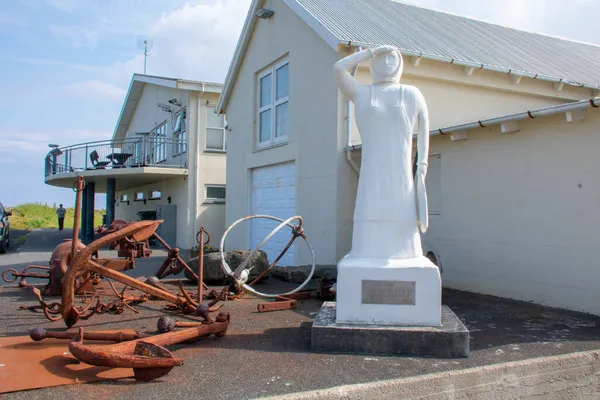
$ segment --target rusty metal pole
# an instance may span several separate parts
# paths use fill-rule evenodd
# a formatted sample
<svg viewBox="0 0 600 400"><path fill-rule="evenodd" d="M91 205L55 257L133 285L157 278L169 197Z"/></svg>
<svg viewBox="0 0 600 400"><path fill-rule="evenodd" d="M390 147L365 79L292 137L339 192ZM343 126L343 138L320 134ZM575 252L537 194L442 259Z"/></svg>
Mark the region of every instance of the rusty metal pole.
<svg viewBox="0 0 600 400"><path fill-rule="evenodd" d="M71 260L75 255L75 250L77 249L79 240L78 237L80 225L80 214L82 195L83 186L84 182L82 176L78 176L77 178L75 190L76 192L76 201L74 214L73 237L71 251Z"/></svg>
<svg viewBox="0 0 600 400"><path fill-rule="evenodd" d="M204 227L201 227L199 232L200 236L199 247L199 257L198 286L198 303L201 304L203 299L203 266L204 246L203 242L204 234Z"/></svg>
<svg viewBox="0 0 600 400"><path fill-rule="evenodd" d="M209 243L211 239L210 234L202 225L199 231L196 235L196 240L199 246L199 257L198 286L198 303L202 304L203 287L209 288L203 283L203 267L204 245ZM206 241L204 241L205 233L206 235Z"/></svg>

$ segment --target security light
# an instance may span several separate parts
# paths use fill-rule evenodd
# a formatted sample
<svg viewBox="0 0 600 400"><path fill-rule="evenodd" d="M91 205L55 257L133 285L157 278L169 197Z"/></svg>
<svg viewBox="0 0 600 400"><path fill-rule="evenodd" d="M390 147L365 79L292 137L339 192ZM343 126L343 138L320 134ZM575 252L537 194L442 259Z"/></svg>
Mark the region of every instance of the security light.
<svg viewBox="0 0 600 400"><path fill-rule="evenodd" d="M181 106L181 104L178 100L177 98L173 98L168 101L169 103L177 106Z"/></svg>
<svg viewBox="0 0 600 400"><path fill-rule="evenodd" d="M263 19L267 19L271 17L274 13L274 11L270 9L265 8L261 8L255 15L260 18Z"/></svg>

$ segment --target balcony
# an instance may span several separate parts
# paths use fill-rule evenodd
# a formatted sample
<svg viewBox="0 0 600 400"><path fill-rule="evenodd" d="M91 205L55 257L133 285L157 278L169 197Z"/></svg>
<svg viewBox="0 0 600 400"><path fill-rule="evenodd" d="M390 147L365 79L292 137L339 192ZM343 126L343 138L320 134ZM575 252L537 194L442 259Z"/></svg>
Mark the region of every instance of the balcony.
<svg viewBox="0 0 600 400"><path fill-rule="evenodd" d="M84 143L63 147L55 147L45 156L45 182L50 185L64 187L71 187L76 177L81 174L87 181L96 183L96 190L103 191L107 178L114 178L117 182L117 190L152 183L163 180L187 175L187 145L185 141L169 139L158 136L145 136L147 137L119 140L110 140Z"/></svg>

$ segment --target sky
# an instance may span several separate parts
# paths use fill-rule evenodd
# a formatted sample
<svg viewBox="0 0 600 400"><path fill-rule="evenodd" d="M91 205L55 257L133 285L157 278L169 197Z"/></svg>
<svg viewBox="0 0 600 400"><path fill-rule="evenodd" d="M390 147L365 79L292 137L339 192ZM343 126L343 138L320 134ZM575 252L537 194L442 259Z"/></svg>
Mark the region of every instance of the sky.
<svg viewBox="0 0 600 400"><path fill-rule="evenodd" d="M0 0L0 154L0 202L11 207L25 202L60 203L70 206L74 203L74 193L69 189L57 188L44 184L44 158L50 142L62 146L91 141L110 139L112 134L133 73L143 73L144 57L140 43L146 37L152 42L146 70L148 74L207 81L223 82L251 0ZM600 14L600 0L413 0L409 2L516 28L600 44L600 33L596 28L596 16ZM96 207L103 208L104 196L97 196Z"/></svg>

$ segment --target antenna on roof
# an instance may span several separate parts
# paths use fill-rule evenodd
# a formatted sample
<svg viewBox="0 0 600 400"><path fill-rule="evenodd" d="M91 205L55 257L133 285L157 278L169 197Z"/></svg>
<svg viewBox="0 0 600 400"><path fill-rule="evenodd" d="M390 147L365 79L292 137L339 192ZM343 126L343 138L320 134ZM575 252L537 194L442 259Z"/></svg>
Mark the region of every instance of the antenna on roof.
<svg viewBox="0 0 600 400"><path fill-rule="evenodd" d="M148 53L153 47L153 40L152 40L146 36L139 36L138 39L138 49L140 49L144 50L144 74L146 74L147 68L147 61Z"/></svg>

